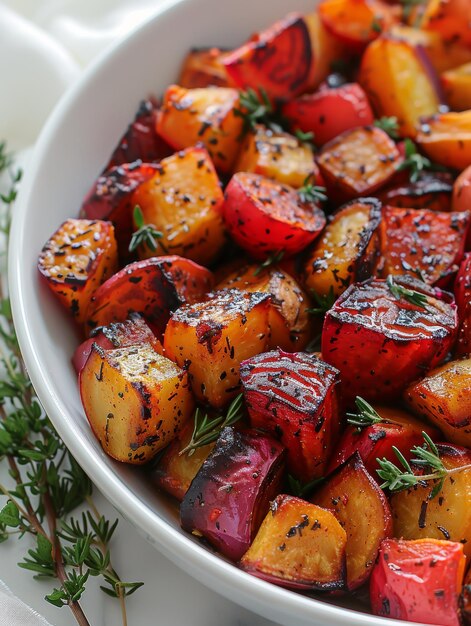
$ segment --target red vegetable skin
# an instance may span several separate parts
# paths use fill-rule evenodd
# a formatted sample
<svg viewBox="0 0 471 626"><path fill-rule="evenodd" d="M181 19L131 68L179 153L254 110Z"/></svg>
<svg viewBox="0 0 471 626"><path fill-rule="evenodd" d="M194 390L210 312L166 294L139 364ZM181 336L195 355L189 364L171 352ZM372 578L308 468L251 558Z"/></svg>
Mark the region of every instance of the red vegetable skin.
<svg viewBox="0 0 471 626"><path fill-rule="evenodd" d="M458 614L458 597L461 587L465 566L465 560L462 543L429 539L415 540L385 539L382 543L379 556L371 577L370 590L370 597L373 614L381 616L443 626L459 626L460 622Z"/></svg>
<svg viewBox="0 0 471 626"><path fill-rule="evenodd" d="M233 176L226 189L223 209L226 225L235 242L256 259L266 258L271 254L282 250L286 256L290 256L302 250L320 234L326 222L324 214L316 205L302 202L296 190L290 187L256 174L240 172Z"/></svg>
<svg viewBox="0 0 471 626"><path fill-rule="evenodd" d="M200 533L221 553L231 559L238 560L247 550L269 508L269 503L280 490L284 466L284 450L281 444L270 437L254 431L239 432L230 427L226 427L222 431L212 451L193 480L181 504L180 511L182 527L187 531Z"/></svg>
<svg viewBox="0 0 471 626"><path fill-rule="evenodd" d="M287 448L289 472L304 483L325 474L325 467L337 437L339 426L338 401L336 388L339 381L339 372L315 356L304 353L286 353L279 349L252 357L241 364L240 375L252 427L267 430L277 436Z"/></svg>
<svg viewBox="0 0 471 626"><path fill-rule="evenodd" d="M286 103L283 107L282 113L288 120L293 131L299 129L305 132L313 132L316 145L323 145L345 131L362 126L367 126L373 124L374 118L368 99L363 89L356 83L349 83L336 88L323 89L313 94L307 94Z"/></svg>
<svg viewBox="0 0 471 626"><path fill-rule="evenodd" d="M458 309L459 326L458 339L455 348L455 352L457 356L468 356L471 352L471 253L468 253L463 260L457 275L455 283L455 296Z"/></svg>
<svg viewBox="0 0 471 626"><path fill-rule="evenodd" d="M426 209L437 211L448 212L452 210L458 210L451 207L451 193L453 189L453 179L452 175L446 172L423 172L416 182L410 182L408 173L402 172L393 178L392 184L381 191L377 196L381 202L385 205L403 208ZM402 153L403 143L397 145Z"/></svg>
<svg viewBox="0 0 471 626"><path fill-rule="evenodd" d="M429 287L421 281L406 277L400 278L396 277L395 282L428 296L425 309L402 298L397 299L390 290L385 280L372 279L349 287L335 303L325 316L322 338L322 354L324 360L340 370L344 400L349 404L358 395L369 401L382 401L395 400L410 382L422 376L425 370L435 366L444 359L452 345L457 331L457 317L455 304L445 301L450 299L449 295Z"/></svg>

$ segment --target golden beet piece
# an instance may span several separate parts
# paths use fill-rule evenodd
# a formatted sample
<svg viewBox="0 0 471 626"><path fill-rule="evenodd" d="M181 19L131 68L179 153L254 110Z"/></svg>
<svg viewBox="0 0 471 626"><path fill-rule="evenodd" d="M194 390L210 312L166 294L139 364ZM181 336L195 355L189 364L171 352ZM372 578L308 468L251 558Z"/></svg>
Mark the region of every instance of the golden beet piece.
<svg viewBox="0 0 471 626"><path fill-rule="evenodd" d="M346 554L347 574L347 586L349 590L357 588L369 577L381 544L382 540L392 536L392 518L390 508L385 494L367 471L357 451L349 460L332 475L328 477L327 482L313 496L311 501L319 506L332 510L347 534Z"/></svg>
<svg viewBox="0 0 471 626"><path fill-rule="evenodd" d="M471 509L469 505L469 501L471 490L471 469L464 469L445 478L443 486L438 494L430 500L431 491L436 485L436 481L428 481L426 486L419 484L414 487L395 494L391 497L390 503L393 517L394 529L394 536L406 539L419 539L426 538L443 539L464 543L464 551L468 558L471 556ZM467 465L471 463L471 452L465 448L457 446L444 444L438 444L439 456L447 469L453 469Z"/></svg>
<svg viewBox="0 0 471 626"><path fill-rule="evenodd" d="M405 391L404 398L414 412L419 416L427 419L440 428L447 440L455 444L471 447L471 359L451 361L431 371L421 380L413 384Z"/></svg>
<svg viewBox="0 0 471 626"><path fill-rule="evenodd" d="M217 169L225 173L231 172L236 157L240 146L239 138L242 131L243 120L234 113L234 109L239 107L239 94L236 89L219 87L188 89L175 85L170 85L164 95L162 109L157 122L157 132L172 146L177 150L190 147L200 142L206 147Z"/></svg>
<svg viewBox="0 0 471 626"><path fill-rule="evenodd" d="M224 87L229 86L229 78L223 65L222 60L224 53L217 48L211 48L207 49L195 49L190 51L187 55L182 65L178 85L187 89L202 88L211 86Z"/></svg>
<svg viewBox="0 0 471 626"><path fill-rule="evenodd" d="M453 112L438 114L424 121L416 137L416 141L425 154L433 161L444 166L462 170L471 164L471 110L459 112Z"/></svg>
<svg viewBox="0 0 471 626"><path fill-rule="evenodd" d="M164 346L167 355L181 367L185 367L188 371L193 392L199 400L218 408L225 406L240 390L239 365L244 360L267 349L269 337L268 315L270 299L268 294L242 292L234 288L214 293L212 298L204 302L181 306L172 316L165 331Z"/></svg>
<svg viewBox="0 0 471 626"><path fill-rule="evenodd" d="M370 126L350 130L343 133L324 146L318 155L317 162L327 187L329 197L342 201L371 194L386 183L394 174L402 159L394 142L383 130Z"/></svg>
<svg viewBox="0 0 471 626"><path fill-rule="evenodd" d="M229 288L235 288L251 292L269 293L271 297L269 316L270 337L267 348L270 349L278 347L287 351L296 351L303 350L310 338L310 327L311 321L308 309L310 305L308 297L295 280L288 274L279 268L273 267L262 270L256 265L248 265L232 273L219 284L218 289Z"/></svg>
<svg viewBox="0 0 471 626"><path fill-rule="evenodd" d="M441 80L447 101L451 109L457 111L463 111L471 108L471 62L465 64L447 71L441 75Z"/></svg>
<svg viewBox="0 0 471 626"><path fill-rule="evenodd" d="M117 245L114 234L114 229L111 223L99 220L69 219L63 223L44 246L38 260L38 269L50 288L59 300L70 312L75 319L80 323L86 319L87 309L92 295L99 286L117 271L118 267Z"/></svg>
<svg viewBox="0 0 471 626"><path fill-rule="evenodd" d="M157 250L152 250L148 247L140 251L141 257L151 257L164 254L176 254L206 265L215 259L224 245L225 237L221 209L223 197L218 178L206 149L190 148L161 161L159 171L151 178L137 189L133 195L133 203L141 206L145 224L152 224L163 234L162 238L156 240Z"/></svg>
<svg viewBox="0 0 471 626"><path fill-rule="evenodd" d="M271 504L271 508L264 520L251 546L240 561L241 568L260 578L279 585L293 589L302 590L312 589L329 591L343 588L345 583L345 562L346 532L331 512L301 499L287 495L279 495Z"/></svg>
<svg viewBox="0 0 471 626"><path fill-rule="evenodd" d="M194 401L188 385L187 374L168 359L158 354L149 342L111 350L105 350L94 343L89 357L79 376L79 384L83 406L91 427L106 453L117 460L133 464L142 464L149 460L176 436L185 422L192 416Z"/></svg>
<svg viewBox="0 0 471 626"><path fill-rule="evenodd" d="M322 83L327 77L331 73L336 61L344 59L347 52L345 44L334 35L326 28L321 19L317 10L305 15L304 19L308 28L313 54L315 61L311 66L308 92L312 91Z"/></svg>
<svg viewBox="0 0 471 626"><path fill-rule="evenodd" d="M235 165L234 171L253 172L289 185L296 188L302 187L307 178L318 174L318 169L315 163L312 151L306 144L302 144L296 137L287 133L275 133L263 126L259 125L254 133L249 133L242 144L238 159Z"/></svg>
<svg viewBox="0 0 471 626"><path fill-rule="evenodd" d="M374 198L364 198L353 201L339 209L333 216L312 250L305 265L304 276L306 288L321 297L326 297L331 293L338 297L352 282L364 280L372 275L379 259L379 241L378 228L381 218L381 203Z"/></svg>

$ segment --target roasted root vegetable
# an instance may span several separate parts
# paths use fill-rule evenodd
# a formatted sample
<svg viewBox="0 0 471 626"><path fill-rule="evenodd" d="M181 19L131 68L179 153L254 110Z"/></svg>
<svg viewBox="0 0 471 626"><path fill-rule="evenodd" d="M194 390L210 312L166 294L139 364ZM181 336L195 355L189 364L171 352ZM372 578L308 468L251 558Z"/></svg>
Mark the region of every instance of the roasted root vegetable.
<svg viewBox="0 0 471 626"><path fill-rule="evenodd" d="M218 408L225 406L240 390L239 366L242 361L265 350L269 339L268 315L270 298L268 294L243 292L235 289L216 291L208 301L183 306L176 310L168 323L164 338L164 346L167 355L181 367L185 367L188 372L193 392L200 401Z"/></svg>
<svg viewBox="0 0 471 626"><path fill-rule="evenodd" d="M322 353L323 359L341 371L342 393L346 402L351 403L356 394L370 401L382 401L393 400L409 383L423 375L423 371L437 365L445 358L455 338L457 329L457 317L454 305L446 301L446 294L434 290L421 281L407 277L397 278L393 281L374 279L350 286L340 297L326 314L322 336Z"/></svg>
<svg viewBox="0 0 471 626"><path fill-rule="evenodd" d="M324 146L317 156L317 162L329 193L333 198L342 201L369 195L387 183L394 174L402 160L400 153L392 139L381 129L372 126L368 126L346 131Z"/></svg>
<svg viewBox="0 0 471 626"><path fill-rule="evenodd" d="M207 49L194 49L189 52L183 62L178 81L178 85L187 89L202 88L213 86L220 87L225 87L229 86L229 78L222 62L223 52L219 49L214 47Z"/></svg>
<svg viewBox="0 0 471 626"><path fill-rule="evenodd" d="M269 98L287 100L300 94L309 87L315 60L313 56L309 28L305 18L297 13L292 13L277 22L267 29L258 33L245 44L224 56L223 63L228 74L238 87L243 88L263 89Z"/></svg>
<svg viewBox="0 0 471 626"><path fill-rule="evenodd" d="M38 259L38 269L45 282L61 303L80 324L87 318L87 310L92 296L99 286L117 270L118 263L117 248L113 226L108 222L99 220L67 219L45 244Z"/></svg>
<svg viewBox="0 0 471 626"><path fill-rule="evenodd" d="M409 539L421 539L429 538L450 540L462 543L467 557L471 556L471 511L469 505L469 495L471 488L471 453L468 449L453 445L443 444L437 444L440 459L446 469L452 472L446 476L438 494L432 497L433 490L438 486L438 480L432 480L425 482L418 482L415 486L400 492L393 494L390 500L394 526L394 536ZM420 481L420 474L429 473L429 467L422 470L416 470L417 476Z"/></svg>
<svg viewBox="0 0 471 626"><path fill-rule="evenodd" d="M203 144L207 149L216 168L222 172L231 172L239 147L239 138L242 133L243 119L235 114L235 109L239 107L239 94L237 89L217 87L186 89L177 85L171 85L165 92L161 111L158 117L157 126L157 131L174 149L179 150L193 146L198 143Z"/></svg>
<svg viewBox="0 0 471 626"><path fill-rule="evenodd" d="M471 62L444 72L441 76L441 81L447 102L453 111L462 111L471 109Z"/></svg>
<svg viewBox="0 0 471 626"><path fill-rule="evenodd" d="M373 124L374 118L372 110L365 92L358 83L348 83L335 88L323 88L312 94L306 94L288 102L283 106L282 111L290 126L293 131L300 130L306 133L313 132L316 145L323 145L345 131L355 128Z"/></svg>
<svg viewBox="0 0 471 626"><path fill-rule="evenodd" d="M422 379L408 387L404 395L405 400L415 414L435 424L450 442L471 448L471 359L464 359L449 362L431 371Z"/></svg>
<svg viewBox="0 0 471 626"><path fill-rule="evenodd" d="M455 281L455 296L458 309L459 326L458 339L455 348L455 356L466 356L471 355L471 254L467 253L462 262Z"/></svg>
<svg viewBox="0 0 471 626"><path fill-rule="evenodd" d="M338 297L351 283L364 280L372 276L379 260L379 233L378 229L381 219L381 203L374 198L364 198L350 202L341 208L334 214L309 254L304 269L304 282L307 289L323 299L331 294Z"/></svg>
<svg viewBox="0 0 471 626"><path fill-rule="evenodd" d="M466 560L463 554L463 546L459 543L441 540L427 539L408 541L401 539L385 539L382 544L379 556L371 577L370 596L372 610L375 615L401 620L446 626L457 626L461 624L458 612L458 598L462 583Z"/></svg>
<svg viewBox="0 0 471 626"><path fill-rule="evenodd" d="M275 132L258 124L253 133L248 133L241 145L239 155L234 168L234 172L253 172L296 188L302 187L307 179L318 177L318 169L315 163L313 153L310 147L290 134L282 132Z"/></svg>
<svg viewBox="0 0 471 626"><path fill-rule="evenodd" d="M287 495L279 495L271 504L270 508L252 544L240 561L240 565L243 569L260 578L291 589L304 590L309 589L327 591L342 589L345 583L345 560L346 532L331 512L301 499Z"/></svg>
<svg viewBox="0 0 471 626"><path fill-rule="evenodd" d="M469 626L471 623L471 569L468 568L468 570L465 576L463 585L462 590L460 596L460 602L461 614L463 622L466 626Z"/></svg>
<svg viewBox="0 0 471 626"><path fill-rule="evenodd" d="M194 478L180 506L181 526L188 531L203 537L224 555L237 561L248 549L263 519L269 510L270 502L280 490L284 467L284 449L278 442L266 435L253 431L237 431L229 426L222 430L214 447Z"/></svg>
<svg viewBox="0 0 471 626"><path fill-rule="evenodd" d="M291 256L301 251L319 235L325 224L324 212L314 203L304 202L296 190L290 187L253 173L238 172L232 177L225 191L224 218L228 230L234 240L255 259L264 259L283 250L285 256Z"/></svg>
<svg viewBox="0 0 471 626"><path fill-rule="evenodd" d="M141 209L145 224L152 224L161 236L154 241L154 249L144 244L138 249L141 257L150 257L161 254L178 254L202 264L210 264L218 255L226 242L221 211L223 197L218 178L206 149L193 147L175 154L161 162L158 171L146 182L140 185L131 198L134 205L138 205Z"/></svg>
<svg viewBox="0 0 471 626"><path fill-rule="evenodd" d="M458 112L441 113L425 120L421 125L416 140L421 149L431 160L440 165L461 170L471 165L471 110Z"/></svg>
<svg viewBox="0 0 471 626"><path fill-rule="evenodd" d="M79 376L80 393L85 412L91 427L105 451L116 460L133 464L142 464L149 460L175 437L185 422L191 417L194 406L193 397L189 389L187 373L178 367L173 362L157 353L149 342L122 348L106 350L94 343L89 357Z"/></svg>
<svg viewBox="0 0 471 626"><path fill-rule="evenodd" d="M393 182L379 193L378 197L384 205L413 209L426 209L446 212L451 210L451 195L453 188L453 178L449 173L443 172L422 172L418 177L416 181L398 182Z"/></svg>
<svg viewBox="0 0 471 626"><path fill-rule="evenodd" d="M427 209L412 209L392 207L384 207L380 230L381 236L381 251L383 262L382 271L384 276L391 275L415 274L419 271L424 280L430 284L446 285L457 271L464 252L466 238L471 216L471 212L440 212Z"/></svg>
<svg viewBox="0 0 471 626"><path fill-rule="evenodd" d="M384 493L366 470L359 453L355 452L353 456L332 475L327 478L327 482L311 498L312 502L333 512L347 533L346 554L347 587L350 591L360 586L369 577L382 541L392 535L392 517L388 502Z"/></svg>
<svg viewBox="0 0 471 626"><path fill-rule="evenodd" d="M428 30L438 33L445 41L459 42L471 48L471 30L469 26L469 3L465 0L429 0L426 6L421 21L421 29Z"/></svg>
<svg viewBox="0 0 471 626"><path fill-rule="evenodd" d="M471 210L471 165L464 169L456 180L453 186L452 205L452 209L455 211L462 211Z"/></svg>
<svg viewBox="0 0 471 626"><path fill-rule="evenodd" d="M339 382L339 375L338 371L313 355L304 353L287 353L277 350L252 357L241 364L240 373L244 395L252 426L272 433L280 439L288 453L287 463L289 472L296 478L305 483L324 475L327 462L331 453L339 431L339 415L337 386Z"/></svg>
<svg viewBox="0 0 471 626"><path fill-rule="evenodd" d="M267 293L271 296L268 320L270 331L270 336L268 344L269 349L280 347L281 349L289 351L302 350L308 342L310 337L310 318L308 297L291 276L279 268L273 267L263 269L255 265L247 265L229 275L218 285L218 289L229 288L237 288L245 291Z"/></svg>

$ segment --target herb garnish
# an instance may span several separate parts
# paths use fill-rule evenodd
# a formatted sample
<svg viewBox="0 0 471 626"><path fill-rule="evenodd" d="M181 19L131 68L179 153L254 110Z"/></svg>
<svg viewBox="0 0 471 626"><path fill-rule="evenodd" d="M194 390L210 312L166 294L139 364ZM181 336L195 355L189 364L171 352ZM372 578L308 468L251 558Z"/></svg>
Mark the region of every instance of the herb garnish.
<svg viewBox="0 0 471 626"><path fill-rule="evenodd" d="M335 293L332 284L327 294L323 295L319 294L312 290L310 291L310 295L315 301L318 306L316 307L307 308L307 312L315 315L324 314L331 309L337 299L337 297Z"/></svg>
<svg viewBox="0 0 471 626"><path fill-rule="evenodd" d="M274 252L268 256L266 260L265 260L258 266L254 272L254 276L258 276L266 269L270 267L279 263L283 259L285 252L284 250L280 250Z"/></svg>
<svg viewBox="0 0 471 626"><path fill-rule="evenodd" d="M133 218L138 230L133 233L131 239L128 250L133 252L142 245L149 247L153 251L157 250L157 240L164 237L163 233L155 229L154 224L145 224L142 210L139 205L135 205L133 213ZM160 242L159 242L162 249L167 252L165 246Z"/></svg>
<svg viewBox="0 0 471 626"><path fill-rule="evenodd" d="M303 186L298 189L298 194L302 202L308 203L312 203L325 202L328 198L326 194L326 188L322 186L317 186L312 183L313 177L312 173L305 178L303 182Z"/></svg>
<svg viewBox="0 0 471 626"><path fill-rule="evenodd" d="M424 308L428 301L426 295L414 290L405 287L395 282L393 276L389 275L386 281L388 287L390 291L396 299L400 300L402 298L410 303L415 305L421 308Z"/></svg>
<svg viewBox="0 0 471 626"><path fill-rule="evenodd" d="M410 15L412 11L413 7L423 4L424 4L424 0L401 0L401 2L403 6L403 14L404 18L408 18Z"/></svg>
<svg viewBox="0 0 471 626"><path fill-rule="evenodd" d="M306 483L302 483L301 481L290 474L288 474L288 482L292 495L301 498L305 498L309 496L316 486L320 484L324 479L323 477L316 478Z"/></svg>
<svg viewBox="0 0 471 626"><path fill-rule="evenodd" d="M371 405L365 400L358 395L355 400L355 404L357 409L357 413L347 413L347 422L357 427L357 431L361 431L361 429L383 421L383 419Z"/></svg>
<svg viewBox="0 0 471 626"><path fill-rule="evenodd" d="M405 140L405 160L398 166L398 171L409 169L409 177L411 182L417 182L422 172L428 170L444 171L446 169L432 163L429 159L418 152L415 144L411 139L407 138Z"/></svg>
<svg viewBox="0 0 471 626"><path fill-rule="evenodd" d="M399 126L397 117L393 116L388 117L384 116L375 120L373 124L375 127L379 128L385 132L393 139L399 139L398 129L399 131Z"/></svg>
<svg viewBox="0 0 471 626"><path fill-rule="evenodd" d="M314 133L311 131L307 131L305 132L299 129L294 130L294 135L300 143L308 146L314 151L316 147L314 143Z"/></svg>
<svg viewBox="0 0 471 626"><path fill-rule="evenodd" d="M234 114L243 119L243 123L242 136L249 132L255 132L257 124L262 124L277 134L284 131L278 115L265 90L261 87L258 94L254 89L250 88L245 91L241 92L239 98L241 109L235 108Z"/></svg>

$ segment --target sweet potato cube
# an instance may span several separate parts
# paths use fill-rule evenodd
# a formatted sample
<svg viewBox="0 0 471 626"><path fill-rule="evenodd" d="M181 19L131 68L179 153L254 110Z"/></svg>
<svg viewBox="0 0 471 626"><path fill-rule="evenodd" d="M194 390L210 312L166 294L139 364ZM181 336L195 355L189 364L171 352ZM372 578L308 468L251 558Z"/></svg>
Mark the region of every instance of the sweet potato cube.
<svg viewBox="0 0 471 626"><path fill-rule="evenodd" d="M157 353L150 344L143 344L110 350L105 350L94 344L90 355L79 377L80 392L86 415L94 432L106 453L117 460L133 464L142 464L149 460L175 437L183 425L192 415L194 402L187 380L187 373L176 366L173 362Z"/></svg>
<svg viewBox="0 0 471 626"><path fill-rule="evenodd" d="M327 462L337 438L339 427L339 419L337 389L339 378L338 371L313 355L305 353L286 353L280 350L275 350L248 359L241 364L240 373L244 395L252 426L271 432L279 438L288 451L288 468L290 473L303 482L308 482L314 478L324 475Z"/></svg>
<svg viewBox="0 0 471 626"><path fill-rule="evenodd" d="M470 212L439 212L426 209L413 209L390 207L384 207L380 230L381 238L381 249L383 261L383 275L402 275L419 271L428 284L439 284L443 287L457 271L464 252L466 238L471 216Z"/></svg>
<svg viewBox="0 0 471 626"><path fill-rule="evenodd" d="M416 137L416 141L425 154L433 161L441 165L462 170L471 165L471 110L459 112L453 112L438 114L424 121Z"/></svg>
<svg viewBox="0 0 471 626"><path fill-rule="evenodd" d="M210 263L217 257L225 243L225 237L221 209L223 197L218 178L207 152L200 148L190 148L161 161L160 168L153 177L141 185L132 196L133 203L140 206L146 224L153 224L163 237L156 240L157 250L152 250L146 245L139 250L142 257L150 257L167 253L180 255L205 265Z"/></svg>
<svg viewBox="0 0 471 626"><path fill-rule="evenodd" d="M223 62L228 74L238 87L243 88L263 89L269 98L287 100L306 91L310 83L310 78L314 61L309 29L304 17L297 13L291 13L265 30L258 33L248 42L225 56Z"/></svg>
<svg viewBox="0 0 471 626"><path fill-rule="evenodd" d="M118 268L117 248L113 226L108 222L97 220L67 219L44 245L38 260L38 270L48 286L63 305L79 324L86 319L87 311L91 298L97 288L113 274Z"/></svg>
<svg viewBox="0 0 471 626"><path fill-rule="evenodd" d="M368 126L347 131L331 141L322 148L317 157L317 161L329 193L333 198L341 201L371 194L388 182L395 172L402 158L395 144L384 131L378 128Z"/></svg>
<svg viewBox="0 0 471 626"><path fill-rule="evenodd" d="M329 591L343 588L345 583L345 559L346 533L332 513L327 510L295 497L287 495L279 495L272 503L269 511L263 522L253 543L241 560L240 565L243 569L260 578L291 589L304 590L311 589Z"/></svg>
<svg viewBox="0 0 471 626"><path fill-rule="evenodd" d="M463 546L455 542L441 540L425 539L414 541L407 541L403 539L385 539L382 544L378 560L371 576L370 597L373 614L394 619L446 626L457 626L461 624L458 613L458 595L461 588L466 559L463 554Z"/></svg>
<svg viewBox="0 0 471 626"><path fill-rule="evenodd" d="M394 526L394 536L409 539L423 539L427 538L444 539L463 543L464 551L468 558L471 556L471 510L469 506L469 495L471 488L471 469L465 469L446 477L440 491L434 498L430 498L432 490L436 485L436 481L430 481L424 485L420 483L411 488L392 495L390 501ZM441 461L447 469L453 469L471 464L471 453L468 449L446 444L437 444Z"/></svg>
<svg viewBox="0 0 471 626"><path fill-rule="evenodd" d="M271 298L268 321L270 329L270 339L267 347L271 349L279 347L283 350L289 351L302 350L308 343L310 336L311 317L308 311L309 305L308 297L291 276L279 268L273 266L260 271L260 266L251 265L245 266L226 277L223 282L219 284L218 288L237 288L245 291L266 293L270 294Z"/></svg>
<svg viewBox="0 0 471 626"><path fill-rule="evenodd" d="M359 81L367 93L378 116L394 116L398 118L400 135L414 137L417 131L416 127L421 117L432 115L438 111L440 103L439 79L423 51L407 42L388 37L382 37L369 45L362 58Z"/></svg>
<svg viewBox="0 0 471 626"><path fill-rule="evenodd" d="M259 124L254 133L249 133L242 144L237 162L233 171L251 172L262 175L293 187L298 188L302 186L307 178L312 177L316 178L318 174L318 169L315 163L312 151L307 145L301 143L293 136L287 133L275 133Z"/></svg>
<svg viewBox="0 0 471 626"><path fill-rule="evenodd" d="M421 22L421 28L427 31L437 32L446 42L459 42L471 48L471 30L469 26L469 2L466 0L430 0L427 4L424 11Z"/></svg>
<svg viewBox="0 0 471 626"><path fill-rule="evenodd" d="M240 432L230 427L225 427L222 431L213 449L194 478L181 504L180 513L182 527L189 532L196 532L204 537L224 555L233 560L238 560L248 549L263 519L269 510L270 502L280 490L284 467L284 449L279 443L267 435L254 431L246 431Z"/></svg>
<svg viewBox="0 0 471 626"><path fill-rule="evenodd" d="M306 288L321 297L326 297L332 294L338 297L352 282L364 280L372 275L379 260L379 236L378 229L381 218L381 203L373 198L363 198L359 201L355 200L340 208L333 216L309 254L306 262L303 276Z"/></svg>
<svg viewBox="0 0 471 626"><path fill-rule="evenodd" d="M327 482L314 494L311 501L317 505L332 510L347 533L346 556L347 580L347 586L350 591L357 588L369 577L381 544L382 540L392 535L392 518L390 508L386 496L367 471L357 451L347 462L332 475L328 477Z"/></svg>
<svg viewBox="0 0 471 626"><path fill-rule="evenodd" d="M227 173L231 171L240 146L239 138L242 131L243 120L234 113L234 109L239 107L239 94L237 90L231 88L213 87L188 89L175 85L170 85L164 95L162 109L157 122L157 131L174 149L179 150L193 146L200 142L206 147L216 168L222 172Z"/></svg>
<svg viewBox="0 0 471 626"><path fill-rule="evenodd" d="M457 318L455 309L444 292L434 290L421 281L406 277L395 279L395 286L404 287L425 298L423 305L409 301L403 295L395 296L386 280L372 279L362 283L351 285L339 298L325 316L322 338L322 354L324 360L340 370L344 401L350 404L357 395L369 401L385 401L396 398L412 381L422 376L425 369L438 365L446 356L455 338L457 330Z"/></svg>
<svg viewBox="0 0 471 626"><path fill-rule="evenodd" d="M269 311L269 294L243 292L234 289L215 292L212 298L204 302L180 307L173 315L166 328L164 339L164 346L167 354L181 367L187 367L193 391L198 399L217 408L225 406L240 390L239 366L242 361L265 350L269 339L268 315Z"/></svg>
<svg viewBox="0 0 471 626"><path fill-rule="evenodd" d="M471 359L452 361L431 371L421 380L413 384L405 391L404 398L415 414L432 422L442 431L448 441L463 446L471 447Z"/></svg>
<svg viewBox="0 0 471 626"><path fill-rule="evenodd" d="M203 88L212 86L221 87L225 87L229 86L229 78L222 62L223 52L215 47L207 49L194 49L189 52L185 58L182 65L178 81L178 85L187 89Z"/></svg>
<svg viewBox="0 0 471 626"><path fill-rule="evenodd" d="M463 111L471 108L471 62L449 70L441 74L441 81L447 101L452 110L459 111Z"/></svg>
<svg viewBox="0 0 471 626"><path fill-rule="evenodd" d="M447 172L422 172L416 181L393 181L390 186L383 189L377 196L383 205L413 209L428 209L434 211L440 211L447 212L451 210L451 195L453 188L453 178L451 174Z"/></svg>

